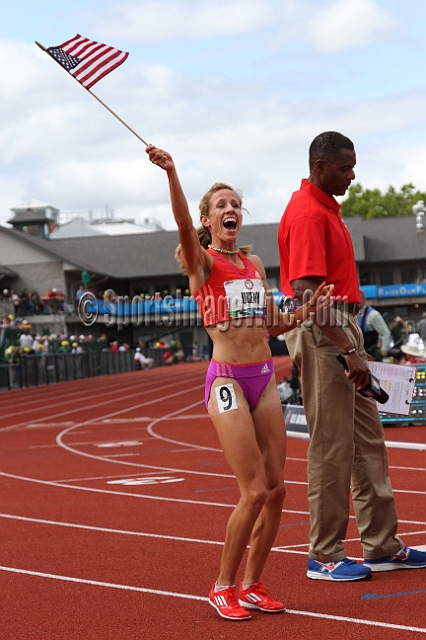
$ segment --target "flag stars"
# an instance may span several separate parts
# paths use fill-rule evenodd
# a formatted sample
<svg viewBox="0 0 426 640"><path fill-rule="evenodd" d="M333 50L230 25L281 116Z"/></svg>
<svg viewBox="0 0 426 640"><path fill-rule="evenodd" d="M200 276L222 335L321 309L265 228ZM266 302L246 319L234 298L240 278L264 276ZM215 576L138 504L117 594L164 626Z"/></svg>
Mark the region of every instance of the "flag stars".
<svg viewBox="0 0 426 640"><path fill-rule="evenodd" d="M62 50L63 49L57 48L52 47L46 50L68 71L74 69L81 61L80 59L70 55Z"/></svg>

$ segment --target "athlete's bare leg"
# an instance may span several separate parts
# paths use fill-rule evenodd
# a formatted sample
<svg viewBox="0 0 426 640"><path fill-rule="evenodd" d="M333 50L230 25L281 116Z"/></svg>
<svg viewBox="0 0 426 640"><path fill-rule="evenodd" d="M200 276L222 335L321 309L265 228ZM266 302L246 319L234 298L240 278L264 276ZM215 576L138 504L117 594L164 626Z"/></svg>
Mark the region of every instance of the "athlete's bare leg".
<svg viewBox="0 0 426 640"><path fill-rule="evenodd" d="M262 454L266 476L268 495L267 499L255 523L250 541L250 548L244 575L243 584L259 583L261 574L274 541L280 524L285 491L283 480L283 471L286 454L286 432L281 403L276 392L276 384L274 376L269 385L265 390L252 414L254 422L258 441Z"/></svg>
<svg viewBox="0 0 426 640"><path fill-rule="evenodd" d="M209 403L209 414L216 428L224 454L237 479L241 493L241 497L228 522L219 576L217 581L218 585L234 585L238 569L252 534L254 550L249 552L249 565L244 576L252 582L257 582L276 534L281 514L282 502L284 498L283 467L285 456L285 429L280 405L281 417L278 412L278 407L274 401L274 393L280 406L274 376L264 392L253 414L250 411L246 400L238 383L228 378L217 378L212 387ZM231 383L234 387L238 408L224 413L219 412L214 388Z"/></svg>

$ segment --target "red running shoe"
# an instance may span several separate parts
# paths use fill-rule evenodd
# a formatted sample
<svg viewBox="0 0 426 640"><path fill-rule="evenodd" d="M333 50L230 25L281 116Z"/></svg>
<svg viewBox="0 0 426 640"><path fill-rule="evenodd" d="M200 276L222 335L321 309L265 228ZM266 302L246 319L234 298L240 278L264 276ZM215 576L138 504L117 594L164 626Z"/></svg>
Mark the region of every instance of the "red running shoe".
<svg viewBox="0 0 426 640"><path fill-rule="evenodd" d="M219 592L215 592L215 583L213 583L209 596L209 602L217 611L221 617L227 620L238 621L250 620L251 616L245 609L241 607L238 603L234 586L228 588Z"/></svg>
<svg viewBox="0 0 426 640"><path fill-rule="evenodd" d="M239 604L246 609L254 609L269 613L279 613L285 611L285 607L281 602L273 600L263 583L259 582L252 585L245 589L243 589L243 585L240 586L239 600Z"/></svg>

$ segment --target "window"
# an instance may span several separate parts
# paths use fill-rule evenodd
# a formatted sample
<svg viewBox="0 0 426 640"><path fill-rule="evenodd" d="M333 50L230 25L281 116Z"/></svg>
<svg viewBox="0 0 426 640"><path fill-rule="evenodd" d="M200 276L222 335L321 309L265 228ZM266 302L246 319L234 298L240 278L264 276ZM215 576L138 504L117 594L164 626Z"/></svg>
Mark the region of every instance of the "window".
<svg viewBox="0 0 426 640"><path fill-rule="evenodd" d="M376 284L376 275L374 271L370 271L366 272L360 273L360 285L372 285Z"/></svg>
<svg viewBox="0 0 426 640"><path fill-rule="evenodd" d="M391 269L387 270L381 270L379 271L379 275L380 285L390 285L394 284L394 276L393 271L394 270Z"/></svg>
<svg viewBox="0 0 426 640"><path fill-rule="evenodd" d="M272 278L267 278L267 283L271 291L278 291L278 287L277 278L271 277Z"/></svg>
<svg viewBox="0 0 426 640"><path fill-rule="evenodd" d="M418 275L417 271L417 267L407 267L401 269L401 282L404 283L412 283L416 282Z"/></svg>

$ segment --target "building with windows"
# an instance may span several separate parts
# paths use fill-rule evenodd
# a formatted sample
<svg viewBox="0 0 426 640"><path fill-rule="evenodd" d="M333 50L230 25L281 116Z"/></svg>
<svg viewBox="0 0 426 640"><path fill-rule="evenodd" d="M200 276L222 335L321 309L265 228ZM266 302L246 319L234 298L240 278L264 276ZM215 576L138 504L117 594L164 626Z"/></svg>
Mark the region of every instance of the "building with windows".
<svg viewBox="0 0 426 640"><path fill-rule="evenodd" d="M42 296L52 287L64 292L65 300L63 322L70 334L80 334L84 329L78 314L76 294L82 283L102 302L105 291L111 291L123 299L133 300L136 296L144 302L166 299L183 298L189 295L187 278L180 270L173 256L179 239L176 231L155 231L147 233L124 235L97 234L80 237L50 237L48 230L54 215L42 215L36 210L36 217L39 224L43 223L43 233L34 234L33 223L37 222L29 216L26 208L24 226L18 226L17 222L23 221L19 211L15 213L13 228L0 227L0 243L2 287L19 292L24 289L35 290ZM344 220L352 236L360 283L372 305L391 316L397 315L415 323L426 309L426 232L416 229L415 216L411 217L371 219L348 218ZM207 343L207 336L200 323L194 321L194 310L188 327L180 316L181 325L165 324L158 311L144 312L143 321L136 324L131 317L118 326L111 314L100 314L90 327L90 333L94 335L106 332L108 336L134 345L140 340L151 341L162 335L174 335L187 345L195 339L201 344ZM253 244L253 252L263 259L270 288L279 296L279 260L277 244L278 223L259 225L245 225L239 237L240 244ZM47 318L32 320L46 327ZM83 282L82 272L89 274L90 282Z"/></svg>

